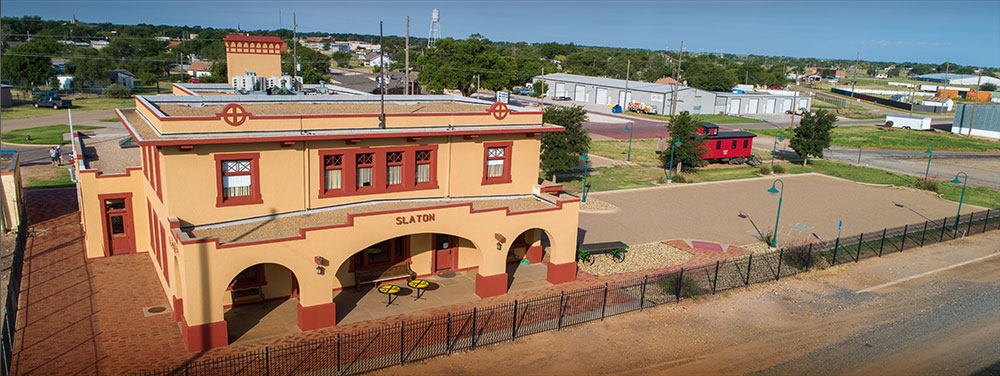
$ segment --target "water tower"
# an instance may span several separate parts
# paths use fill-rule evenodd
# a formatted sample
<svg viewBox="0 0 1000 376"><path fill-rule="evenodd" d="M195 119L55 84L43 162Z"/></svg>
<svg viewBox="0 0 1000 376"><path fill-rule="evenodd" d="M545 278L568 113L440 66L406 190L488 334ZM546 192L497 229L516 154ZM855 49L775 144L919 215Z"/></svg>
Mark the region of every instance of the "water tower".
<svg viewBox="0 0 1000 376"><path fill-rule="evenodd" d="M431 20L429 36L428 41L428 47L433 46L436 41L441 38L440 27L440 13L438 9L433 9L431 13Z"/></svg>

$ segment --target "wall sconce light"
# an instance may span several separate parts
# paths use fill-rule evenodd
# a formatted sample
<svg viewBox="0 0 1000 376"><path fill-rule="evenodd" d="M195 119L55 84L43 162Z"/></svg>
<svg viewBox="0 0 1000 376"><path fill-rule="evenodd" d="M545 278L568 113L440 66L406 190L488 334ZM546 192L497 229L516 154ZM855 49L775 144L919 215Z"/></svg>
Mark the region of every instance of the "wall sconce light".
<svg viewBox="0 0 1000 376"><path fill-rule="evenodd" d="M324 271L324 266L328 265L328 260L320 256L314 256L314 261L317 265L316 269L317 273L317 275L323 275L325 270Z"/></svg>
<svg viewBox="0 0 1000 376"><path fill-rule="evenodd" d="M502 250L502 244L501 242L497 242L496 247L497 245L497 251Z"/></svg>
<svg viewBox="0 0 1000 376"><path fill-rule="evenodd" d="M324 267L322 266L317 266L316 269L317 275L323 275L324 273Z"/></svg>

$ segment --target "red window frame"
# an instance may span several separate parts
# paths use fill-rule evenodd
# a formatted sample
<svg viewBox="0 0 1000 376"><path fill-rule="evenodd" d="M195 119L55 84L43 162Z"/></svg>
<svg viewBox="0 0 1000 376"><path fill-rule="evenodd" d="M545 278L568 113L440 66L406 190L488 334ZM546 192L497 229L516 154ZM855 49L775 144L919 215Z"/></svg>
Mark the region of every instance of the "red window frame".
<svg viewBox="0 0 1000 376"><path fill-rule="evenodd" d="M317 153L320 159L318 197L323 198L362 195L432 189L437 189L437 145L415 145L417 146L338 149L321 150ZM332 155L342 155L341 176L342 182L340 190L325 190L325 167L324 158ZM416 183L416 155L418 151L426 151L430 153L429 160L418 163L430 165L429 182ZM372 186L357 188L357 167L372 167ZM389 165L402 165L402 179L401 184L388 185L387 172ZM373 154L372 164L357 165L357 155L368 153ZM400 152L402 156L402 162L388 162L388 153Z"/></svg>
<svg viewBox="0 0 1000 376"><path fill-rule="evenodd" d="M377 189L376 188L380 183L380 174L377 167L379 158L377 158L380 153L367 149L363 149L355 153L354 152L352 160L354 163L353 169L354 173L354 178L351 182L352 186L357 193L375 193ZM358 186L357 173L359 168L366 168L366 167L371 169L370 175L371 180L368 186ZM367 155L371 155L370 159L365 157Z"/></svg>
<svg viewBox="0 0 1000 376"><path fill-rule="evenodd" d="M370 247L356 253L350 257L349 272L374 269L410 261L410 240L409 235L385 240L389 242L389 258L385 261L373 263L368 263L367 251ZM402 251L400 256L396 255L398 247L402 247ZM358 256L361 256L361 264L358 263ZM372 245L373 246L380 244L380 242Z"/></svg>
<svg viewBox="0 0 1000 376"><path fill-rule="evenodd" d="M231 154L217 154L214 156L216 168L217 192L217 199L216 206L219 207L256 204L262 204L259 170L260 153L233 153ZM237 160L250 160L251 165L249 174L251 177L251 194L247 196L225 198L223 192L223 175L243 175L240 173L223 173L222 163L226 161L235 161Z"/></svg>
<svg viewBox="0 0 1000 376"><path fill-rule="evenodd" d="M353 156L343 152L327 152L319 152L319 157L322 167L320 171L320 178L319 197L330 197L339 195L346 191L346 179L347 175L346 168L348 158ZM341 183L339 189L326 189L326 170L341 170Z"/></svg>
<svg viewBox="0 0 1000 376"><path fill-rule="evenodd" d="M406 178L405 159L408 153L401 150L387 150L384 154L384 159L385 171L383 171L385 178L385 185L388 191L397 190L401 190L401 188L405 186ZM390 166L399 166L401 175L400 178L399 183L394 184L390 183L388 173ZM398 155L398 159L392 159L393 155Z"/></svg>
<svg viewBox="0 0 1000 376"><path fill-rule="evenodd" d="M483 143L484 151L482 185L510 183L512 181L511 176L511 159L513 142L507 141L509 142L491 142ZM488 177L487 173L489 160L503 160L503 174L498 177ZM492 148L505 148L503 157L489 157L489 151Z"/></svg>
<svg viewBox="0 0 1000 376"><path fill-rule="evenodd" d="M168 248L166 238L166 232L164 228L161 223L160 228L161 249L160 258L160 264L164 279L169 287L168 265L167 260L168 259L167 254Z"/></svg>
<svg viewBox="0 0 1000 376"><path fill-rule="evenodd" d="M155 179L155 189L158 198L162 199L162 181L160 173L160 156L159 147L158 146L150 148L153 154L154 164L154 168L153 172Z"/></svg>

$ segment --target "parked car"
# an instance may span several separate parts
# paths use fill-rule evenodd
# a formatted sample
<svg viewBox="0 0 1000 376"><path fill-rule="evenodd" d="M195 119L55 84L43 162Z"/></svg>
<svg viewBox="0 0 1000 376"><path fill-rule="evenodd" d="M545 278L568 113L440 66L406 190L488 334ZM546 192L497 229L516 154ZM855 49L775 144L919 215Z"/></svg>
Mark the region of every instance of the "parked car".
<svg viewBox="0 0 1000 376"><path fill-rule="evenodd" d="M33 106L36 108L43 107L52 107L53 109L68 108L72 106L71 100L64 100L57 96L45 96L33 102Z"/></svg>
<svg viewBox="0 0 1000 376"><path fill-rule="evenodd" d="M803 107L803 108L796 109L794 112L794 115L803 115L809 111L807 109ZM788 114L793 114L793 111L791 110L786 110L785 113Z"/></svg>
<svg viewBox="0 0 1000 376"><path fill-rule="evenodd" d="M512 90L513 94L522 95L531 95L535 94L534 90L530 88L522 87L516 87Z"/></svg>
<svg viewBox="0 0 1000 376"><path fill-rule="evenodd" d="M567 96L556 96L552 98L552 100L559 101L566 101L571 100L571 98Z"/></svg>

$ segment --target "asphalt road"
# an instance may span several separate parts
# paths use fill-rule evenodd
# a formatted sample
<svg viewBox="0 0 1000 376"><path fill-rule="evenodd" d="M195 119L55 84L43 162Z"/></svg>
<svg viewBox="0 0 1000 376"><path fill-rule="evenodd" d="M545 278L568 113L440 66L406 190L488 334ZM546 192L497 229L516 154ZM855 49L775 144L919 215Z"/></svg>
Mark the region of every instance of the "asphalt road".
<svg viewBox="0 0 1000 376"><path fill-rule="evenodd" d="M687 300L678 305L667 305L556 331L545 332L498 345L383 370L382 374L473 374L493 372L513 365L521 375L543 375L617 374L622 375L740 375L987 375L1000 373L1000 263L1000 232L993 232L782 280L777 283L753 286L715 297Z"/></svg>

